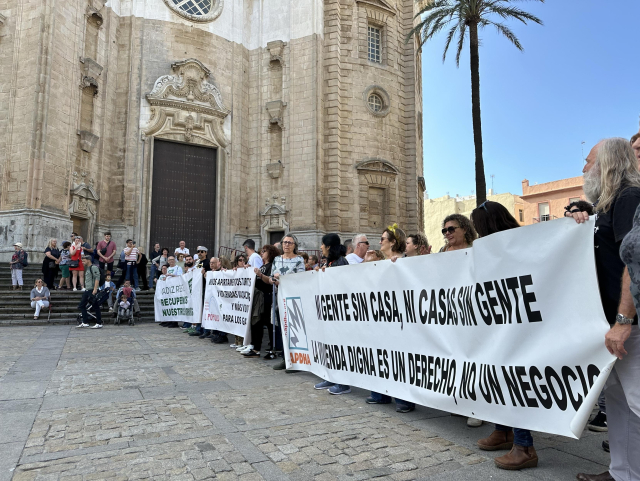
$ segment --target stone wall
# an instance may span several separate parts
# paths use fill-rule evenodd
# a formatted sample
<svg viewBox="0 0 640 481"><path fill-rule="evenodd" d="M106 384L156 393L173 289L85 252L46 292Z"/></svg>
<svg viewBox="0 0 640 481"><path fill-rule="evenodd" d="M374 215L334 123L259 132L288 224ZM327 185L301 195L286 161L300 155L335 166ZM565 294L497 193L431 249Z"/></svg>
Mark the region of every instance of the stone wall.
<svg viewBox="0 0 640 481"><path fill-rule="evenodd" d="M169 10L162 0L66 0L0 0L0 13L5 19L0 29L0 256L4 259L13 251L12 244L18 241L41 253L49 237L67 238L73 226L72 216L83 220L94 243L109 229L120 247L127 237L134 237L144 249L149 242L153 165L153 134L146 134L159 115L146 98L158 78L172 73L172 64L194 58L211 72L207 81L216 86L228 111L213 139L192 142L218 146L218 245L237 247L248 237L267 243L271 231L295 231L304 248L316 249L325 232L338 232L345 238L362 231L376 239L386 223L397 222L409 233L422 228L420 78L414 43L403 41L413 22L414 0L400 0L376 3L353 0L270 0L263 2L225 1L221 17L209 23L192 22ZM384 28L383 63L376 64L367 60L367 25L370 20ZM385 115L376 115L367 107L367 93L373 89L386 97ZM184 133L159 129L159 138L185 141ZM378 202L381 207L371 222L369 209Z"/></svg>

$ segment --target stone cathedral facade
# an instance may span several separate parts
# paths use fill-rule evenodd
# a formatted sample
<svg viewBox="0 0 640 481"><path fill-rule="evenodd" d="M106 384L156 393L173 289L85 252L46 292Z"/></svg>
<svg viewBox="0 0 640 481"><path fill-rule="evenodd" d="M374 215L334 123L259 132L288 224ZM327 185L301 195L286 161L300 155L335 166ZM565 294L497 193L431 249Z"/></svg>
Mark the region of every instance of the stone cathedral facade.
<svg viewBox="0 0 640 481"><path fill-rule="evenodd" d="M192 249L203 243L213 253L221 246L238 247L249 236L261 244L277 241L287 231L297 235L303 248L318 249L322 234L334 231L346 236L362 231L377 239L387 223L396 222L409 234L423 229L421 68L414 41L405 42L418 7L411 0L0 0L0 252L4 261L13 250L13 242L22 242L30 252L42 252L51 236L65 241L74 229L94 244L109 229L120 248L128 236L146 249L154 241L173 247L183 238Z"/></svg>

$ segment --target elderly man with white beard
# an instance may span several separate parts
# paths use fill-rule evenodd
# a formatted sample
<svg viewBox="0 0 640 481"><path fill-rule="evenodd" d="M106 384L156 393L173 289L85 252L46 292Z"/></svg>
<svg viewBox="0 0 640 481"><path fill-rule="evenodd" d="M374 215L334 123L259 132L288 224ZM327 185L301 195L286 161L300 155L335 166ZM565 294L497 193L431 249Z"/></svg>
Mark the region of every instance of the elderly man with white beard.
<svg viewBox="0 0 640 481"><path fill-rule="evenodd" d="M605 346L618 359L607 381L605 389L611 461L609 471L597 475L579 473L576 478L581 481L631 481L640 479L640 390L640 333L634 304L630 289L631 280L628 271L620 257L620 247L625 236L632 228L634 215L640 202L640 177L637 160L629 142L621 138L610 138L600 142L590 151L584 170L584 184L583 189L588 200L594 202L597 216L594 236L595 258L602 303L606 317L611 326L605 337ZM575 220L580 224L589 218L585 212L577 212L572 214Z"/></svg>

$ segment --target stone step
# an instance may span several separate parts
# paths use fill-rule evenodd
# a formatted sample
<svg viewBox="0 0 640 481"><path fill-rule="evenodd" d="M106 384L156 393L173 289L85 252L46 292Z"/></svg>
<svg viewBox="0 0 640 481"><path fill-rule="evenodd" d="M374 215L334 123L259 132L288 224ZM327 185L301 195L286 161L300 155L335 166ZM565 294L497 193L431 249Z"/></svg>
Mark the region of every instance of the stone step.
<svg viewBox="0 0 640 481"><path fill-rule="evenodd" d="M0 326L31 326L54 325L77 325L77 316L69 316L65 318L51 318L49 323L46 316L41 315L38 320L34 320L32 315L30 319L16 319L10 320L0 319ZM152 323L156 321L152 316L144 316L135 319L135 324L144 323ZM104 325L114 324L115 318L103 316L103 321ZM120 327L128 327L126 323L120 325Z"/></svg>

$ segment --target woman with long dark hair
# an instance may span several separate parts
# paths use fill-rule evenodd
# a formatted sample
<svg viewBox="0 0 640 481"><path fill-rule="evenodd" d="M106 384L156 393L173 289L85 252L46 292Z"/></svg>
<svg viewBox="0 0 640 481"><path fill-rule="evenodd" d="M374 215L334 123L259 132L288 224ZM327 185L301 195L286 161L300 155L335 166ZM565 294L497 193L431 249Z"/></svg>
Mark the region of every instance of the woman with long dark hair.
<svg viewBox="0 0 640 481"><path fill-rule="evenodd" d="M510 449L509 453L503 456L497 457L494 461L497 467L504 469L515 470L537 466L538 458L533 443L533 439L529 430L522 429L496 424L495 429L489 437L480 440L476 443L480 449L490 451L505 449ZM504 206L496 202L486 201L471 212L471 220L480 237L484 237L499 232L519 227L518 222Z"/></svg>
<svg viewBox="0 0 640 481"><path fill-rule="evenodd" d="M324 262L321 266L322 270L328 267L333 267L349 265L346 256L347 249L341 242L339 235L334 233L330 233L323 236L322 240L321 249L324 258ZM341 385L325 380L314 385L314 389L321 390L327 389L330 394L338 395L351 393L351 389L349 385Z"/></svg>
<svg viewBox="0 0 640 481"><path fill-rule="evenodd" d="M345 246L341 243L339 235L334 233L330 233L323 236L322 240L321 249L324 259L324 263L319 267L334 267L347 265L349 264L345 257L347 250Z"/></svg>

